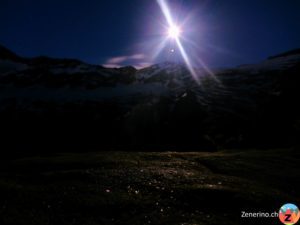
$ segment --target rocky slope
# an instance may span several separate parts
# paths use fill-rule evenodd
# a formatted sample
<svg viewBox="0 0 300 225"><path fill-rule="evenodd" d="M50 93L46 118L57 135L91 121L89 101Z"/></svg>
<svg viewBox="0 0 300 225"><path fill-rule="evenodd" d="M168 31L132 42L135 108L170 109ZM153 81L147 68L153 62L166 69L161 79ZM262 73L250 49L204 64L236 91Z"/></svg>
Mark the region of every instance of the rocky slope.
<svg viewBox="0 0 300 225"><path fill-rule="evenodd" d="M225 70L216 70L210 73L198 69L200 83L196 83L184 65L167 62L140 70L130 67L111 69L85 63L71 59L54 59L46 57L31 58L23 58L0 46L0 117L2 136L1 144L8 148L17 149L24 148L28 150L43 148L53 148L69 146L73 149L85 147L89 149L154 150L204 150L224 148L277 147L298 145L300 114L298 104L299 94L298 90L300 66L300 54L298 50L281 54L254 65L247 65Z"/></svg>

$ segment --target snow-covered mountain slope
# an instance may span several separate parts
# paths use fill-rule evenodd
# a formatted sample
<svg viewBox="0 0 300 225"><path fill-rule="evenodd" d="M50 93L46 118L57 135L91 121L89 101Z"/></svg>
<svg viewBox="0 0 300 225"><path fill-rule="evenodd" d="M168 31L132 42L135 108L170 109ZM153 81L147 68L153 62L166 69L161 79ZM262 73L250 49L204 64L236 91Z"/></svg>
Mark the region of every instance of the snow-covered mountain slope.
<svg viewBox="0 0 300 225"><path fill-rule="evenodd" d="M4 47L0 47L0 84L2 91L1 99L6 98L27 98L28 101L36 99L55 99L58 101L93 100L97 100L113 98L115 99L130 98L130 96L150 97L168 96L177 100L188 95L194 95L198 103L204 106L214 105L214 109L224 109L228 110L225 104L243 104L253 110L256 106L256 94L268 92L275 95L281 92L272 88L280 73L299 65L300 59L299 51L294 51L270 58L258 64L241 66L236 68L223 70L216 70L214 75L205 71L200 69L196 70L199 77L200 83L195 82L185 65L169 62L162 63L138 70L132 67L126 67L118 69L105 68L101 66L87 64L78 60L70 59L55 59L46 57L28 58L22 58Z"/></svg>
<svg viewBox="0 0 300 225"><path fill-rule="evenodd" d="M28 65L26 65L26 64L14 61L5 59L0 59L0 73L3 77L4 74L13 73L24 70L28 69Z"/></svg>
<svg viewBox="0 0 300 225"><path fill-rule="evenodd" d="M288 69L292 67L300 61L300 53L298 54L287 55L279 57L274 57L276 58L270 57L269 59L262 62L258 64L241 66L239 69L249 71L249 70L253 73L257 73L261 71L284 70Z"/></svg>
<svg viewBox="0 0 300 225"><path fill-rule="evenodd" d="M90 65L75 59L56 59L45 57L31 58L23 58L2 47L0 53L0 122L7 123L7 130L13 124L17 124L17 129L24 129L18 124L31 123L47 133L50 128L60 132L51 126L64 127L62 136L68 134L72 140L76 137L90 142L95 145L99 145L99 137L103 145L111 145L112 142L129 147L136 146L150 147L183 146L217 148L222 147L243 146L248 147L258 144L265 145L290 143L298 137L300 125L300 111L298 106L300 78L300 51L294 51L276 56L257 64L242 66L230 69L206 71L202 69L196 69L199 83L194 80L185 65L167 62L151 66L140 70L130 67L115 69L94 65ZM96 127L98 133L94 134L85 124ZM43 123L45 127L38 126Z"/></svg>
<svg viewBox="0 0 300 225"><path fill-rule="evenodd" d="M169 62L162 63L138 70L132 67L126 67L118 69L105 68L101 66L91 65L72 59L56 59L45 57L39 57L31 59L18 56L1 46L0 57L0 85L2 92L0 99L16 98L24 102L30 102L38 100L52 100L60 102L69 101L101 101L112 98L123 103L125 99L135 98L140 103L145 99L167 96L176 101L193 95L198 103L211 112L222 111L235 113L241 116L256 109L258 103L257 98L258 94L279 95L280 91L275 88L279 76L284 72L298 65L300 61L300 55L298 51L294 51L290 54L286 53L266 60L258 64L241 66L233 69L217 70L212 74L200 69L196 70L199 77L200 83L194 80L185 65ZM242 106L244 113L236 109Z"/></svg>
<svg viewBox="0 0 300 225"><path fill-rule="evenodd" d="M126 67L117 69L105 68L101 66L87 64L78 60L68 59L55 59L46 57L28 58L23 58L3 47L0 47L0 84L2 87L6 85L12 85L18 87L43 87L51 89L60 88L66 88L85 89L90 90L102 88L113 87L120 85L127 85L134 86L137 84L151 86L151 84L160 85L173 92L193 91L200 92L202 96L203 92L207 92L211 89L221 91L222 88L226 94L225 86L221 83L229 81L233 84L237 82L244 87L244 85L257 85L263 77L273 71L284 71L292 68L300 62L300 55L299 51L295 51L274 57L272 57L258 64L241 66L236 68L224 70L216 70L214 75L203 70L199 69L197 70L200 82L200 85L195 82L185 65L169 62L162 63L138 70L132 67ZM247 80L257 78L257 82L246 84Z"/></svg>

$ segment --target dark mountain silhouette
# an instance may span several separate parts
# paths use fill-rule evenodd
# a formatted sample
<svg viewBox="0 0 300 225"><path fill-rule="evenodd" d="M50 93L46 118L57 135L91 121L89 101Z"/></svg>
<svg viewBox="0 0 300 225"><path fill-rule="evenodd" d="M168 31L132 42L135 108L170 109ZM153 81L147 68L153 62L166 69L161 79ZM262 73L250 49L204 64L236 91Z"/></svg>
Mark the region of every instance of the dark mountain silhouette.
<svg viewBox="0 0 300 225"><path fill-rule="evenodd" d="M291 50L277 55L269 57L269 59L271 59L283 57L294 55L299 55L300 53L300 49L293 49L295 50Z"/></svg>
<svg viewBox="0 0 300 225"><path fill-rule="evenodd" d="M21 61L25 60L24 59L11 51L5 47L1 45L0 46L0 59L5 60L11 60L16 62Z"/></svg>
<svg viewBox="0 0 300 225"><path fill-rule="evenodd" d="M223 70L216 70L211 74L202 69L198 69L200 84L195 81L184 65L168 62L137 70L133 67L114 69L89 64L73 59L55 59L46 57L30 58L22 58L1 46L0 51L0 117L2 137L1 146L16 151L52 151L56 149L68 151L105 150L174 150L187 151L196 150L201 151L228 148L256 148L289 147L299 144L300 113L298 105L299 93L298 88L299 84L300 58L299 50L284 53L255 65L249 65Z"/></svg>

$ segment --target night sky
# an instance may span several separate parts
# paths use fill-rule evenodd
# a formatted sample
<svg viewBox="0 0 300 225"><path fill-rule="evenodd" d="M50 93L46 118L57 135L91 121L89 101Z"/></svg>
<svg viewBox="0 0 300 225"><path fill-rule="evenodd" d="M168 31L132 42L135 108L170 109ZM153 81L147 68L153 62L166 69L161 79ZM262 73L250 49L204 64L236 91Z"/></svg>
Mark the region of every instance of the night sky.
<svg viewBox="0 0 300 225"><path fill-rule="evenodd" d="M0 43L22 56L32 57L42 55L63 58L76 58L92 64L104 64L108 66L131 65L142 67L154 63L171 60L180 61L180 56L176 52L171 54L170 49L176 49L171 40L157 57L153 57L153 51L166 37L166 21L156 1L152 0L45 0L0 0ZM275 54L300 47L300 0L244 0L169 0L169 5L175 21L180 24L186 21L182 27L182 41L188 55L192 58L198 57L210 67L224 67L257 62Z"/></svg>

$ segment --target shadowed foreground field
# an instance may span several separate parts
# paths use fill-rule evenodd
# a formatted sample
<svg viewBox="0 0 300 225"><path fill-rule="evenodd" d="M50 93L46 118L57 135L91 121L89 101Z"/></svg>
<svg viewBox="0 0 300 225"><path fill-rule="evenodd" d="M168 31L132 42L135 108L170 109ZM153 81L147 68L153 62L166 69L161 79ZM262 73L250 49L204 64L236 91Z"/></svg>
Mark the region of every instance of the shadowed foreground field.
<svg viewBox="0 0 300 225"><path fill-rule="evenodd" d="M279 211L280 206L287 202L298 203L300 199L299 188L299 170L300 155L297 150L258 150L241 151L225 151L213 153L187 153L165 152L145 153L111 152L75 154L59 154L48 156L31 157L7 160L1 163L0 192L0 225L58 224L60 225L81 224L93 225L98 224L171 224L182 224L186 225L203 224L280 224L278 218L241 218L241 211L254 212L270 212Z"/></svg>

